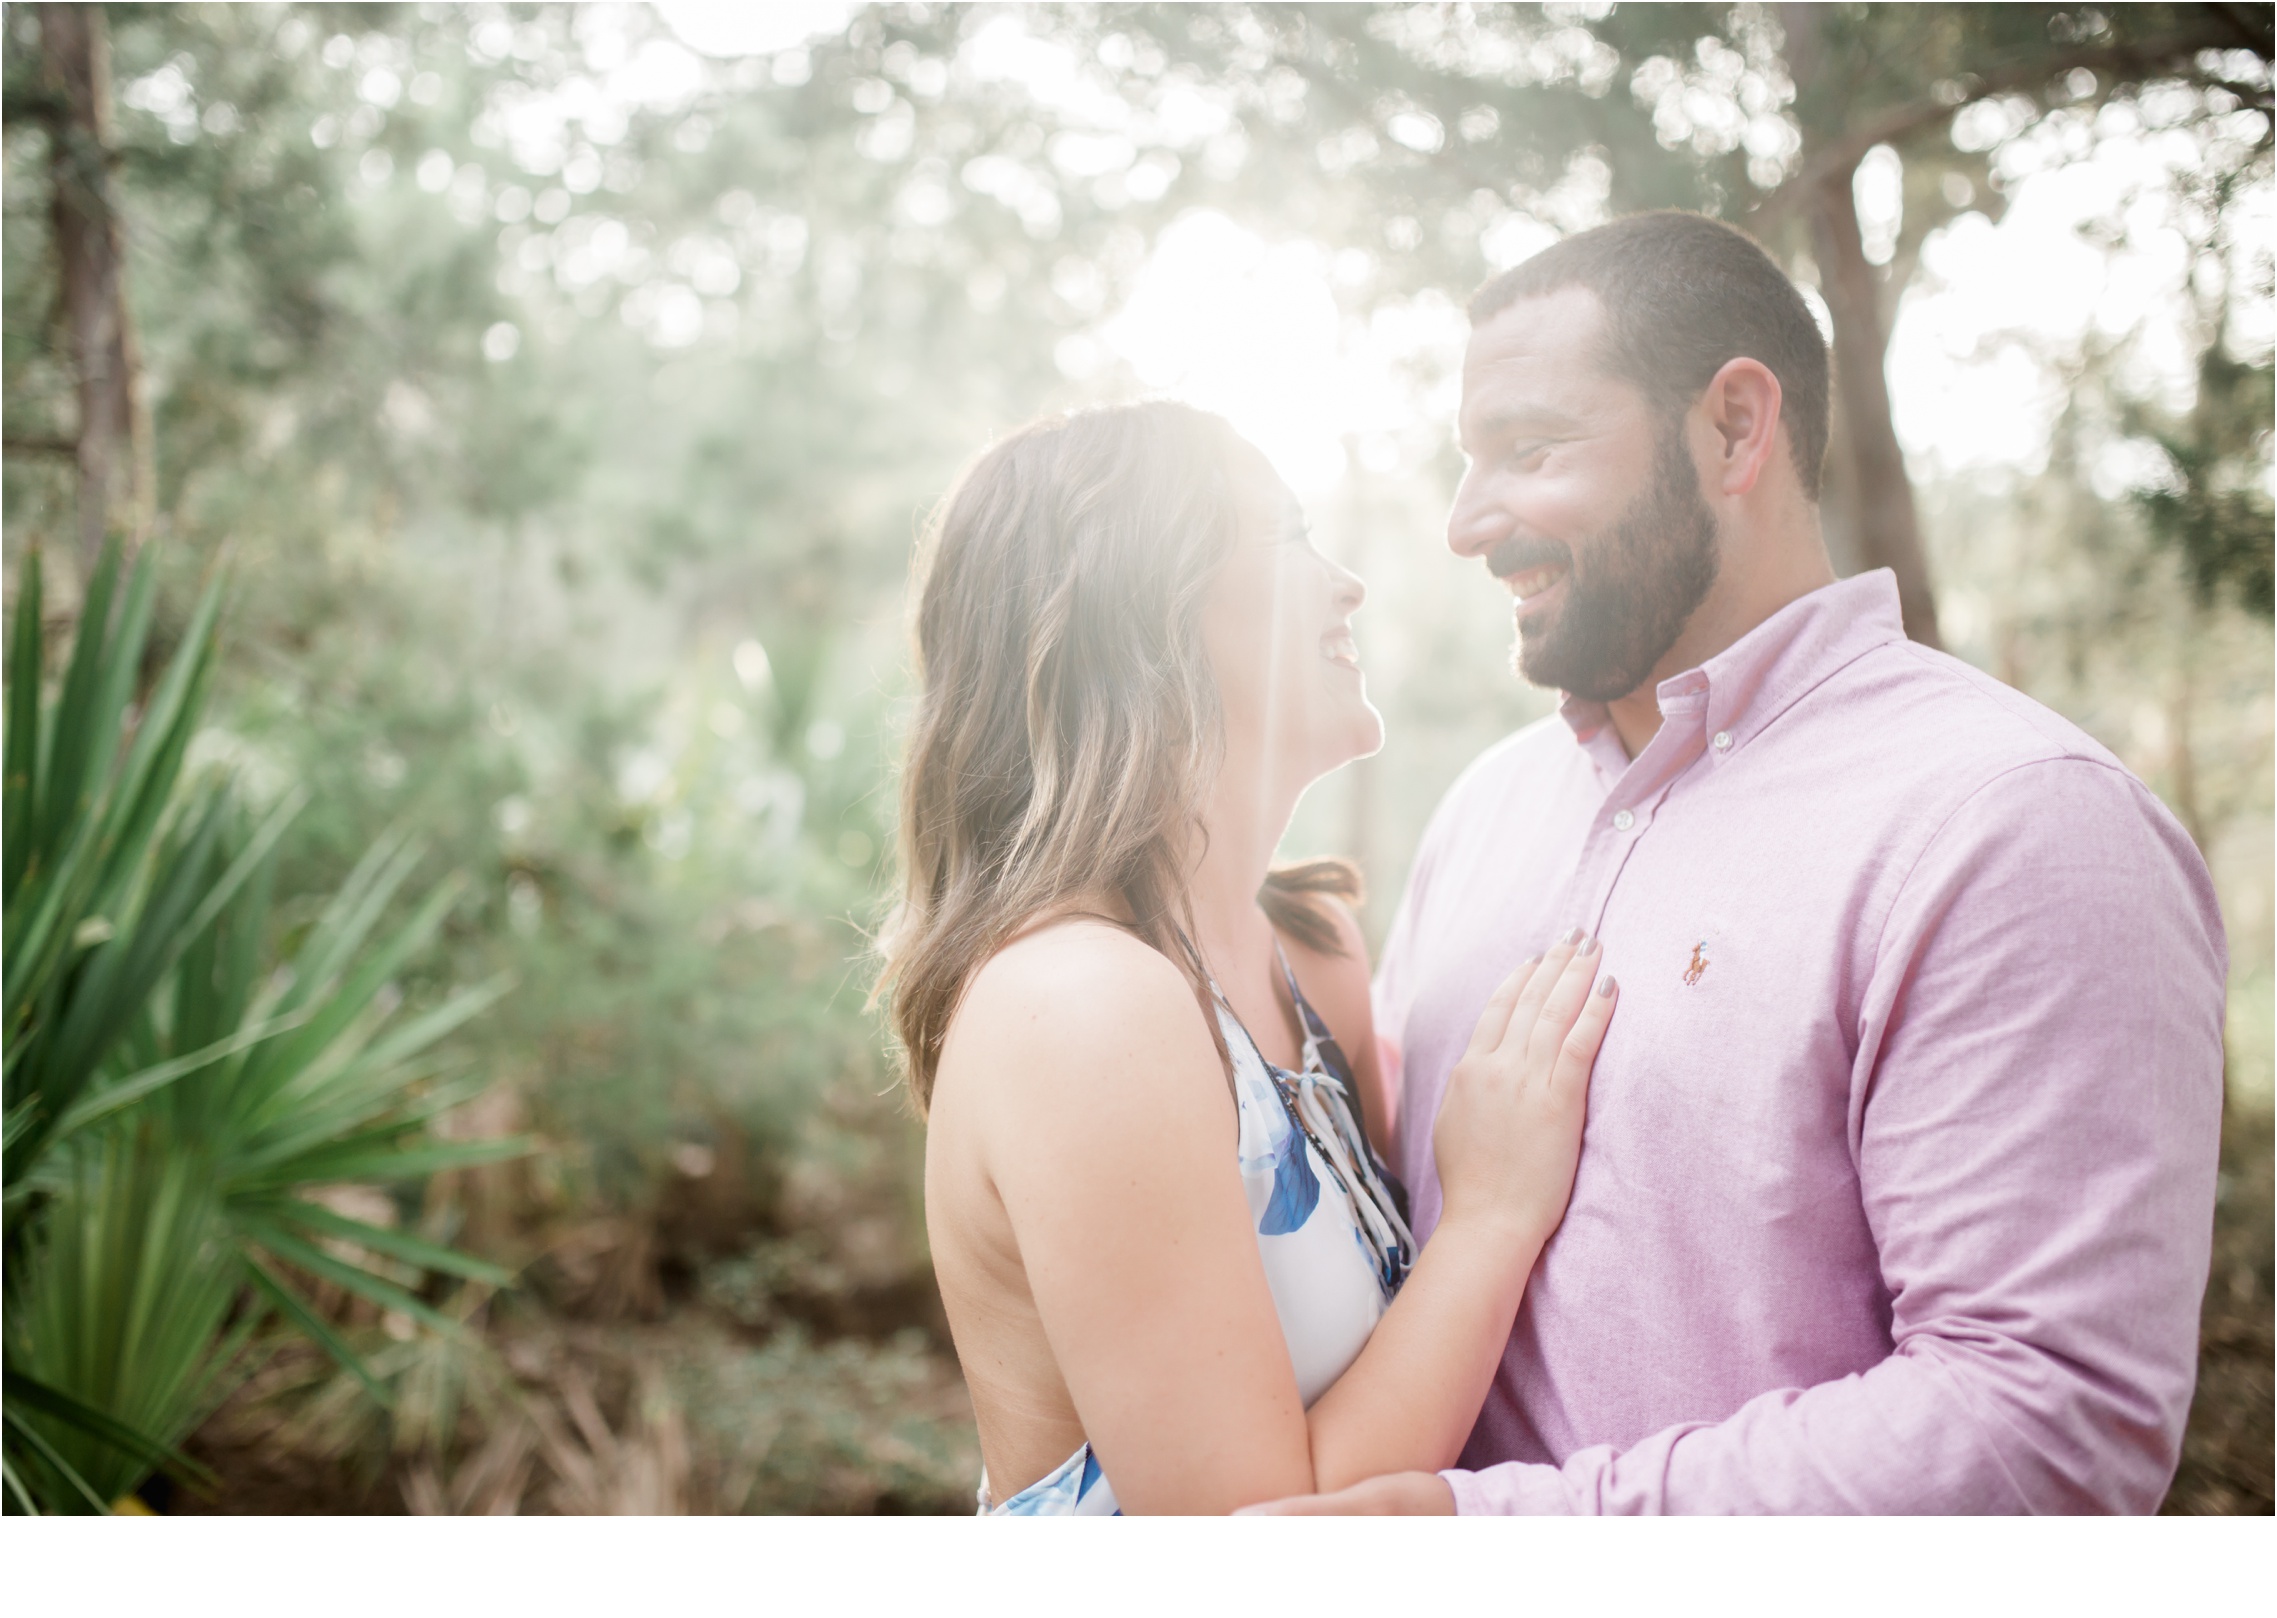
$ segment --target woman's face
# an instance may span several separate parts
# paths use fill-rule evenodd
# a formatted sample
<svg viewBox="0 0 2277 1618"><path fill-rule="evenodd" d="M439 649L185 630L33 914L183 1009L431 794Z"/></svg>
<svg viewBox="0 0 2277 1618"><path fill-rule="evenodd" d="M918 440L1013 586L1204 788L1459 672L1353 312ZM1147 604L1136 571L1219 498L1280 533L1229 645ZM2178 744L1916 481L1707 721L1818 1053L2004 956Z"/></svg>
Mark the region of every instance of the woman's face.
<svg viewBox="0 0 2277 1618"><path fill-rule="evenodd" d="M1234 478L1239 516L1231 552L1215 576L1203 608L1203 639L1219 688L1229 759L1256 759L1277 779L1300 788L1346 762L1372 754L1383 744L1382 718L1368 701L1349 621L1366 596L1361 580L1314 549L1297 500L1256 450L1244 444L1235 451Z"/></svg>

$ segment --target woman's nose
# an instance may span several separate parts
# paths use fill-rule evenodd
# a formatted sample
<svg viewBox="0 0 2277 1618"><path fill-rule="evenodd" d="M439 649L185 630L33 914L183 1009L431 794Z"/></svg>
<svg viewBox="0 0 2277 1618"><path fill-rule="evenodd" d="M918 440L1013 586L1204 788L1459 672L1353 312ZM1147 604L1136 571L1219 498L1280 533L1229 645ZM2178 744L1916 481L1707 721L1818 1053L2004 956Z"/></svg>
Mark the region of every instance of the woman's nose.
<svg viewBox="0 0 2277 1618"><path fill-rule="evenodd" d="M1367 592L1366 584L1358 575L1342 565L1331 561L1332 596L1340 612L1347 614L1358 610L1365 600Z"/></svg>

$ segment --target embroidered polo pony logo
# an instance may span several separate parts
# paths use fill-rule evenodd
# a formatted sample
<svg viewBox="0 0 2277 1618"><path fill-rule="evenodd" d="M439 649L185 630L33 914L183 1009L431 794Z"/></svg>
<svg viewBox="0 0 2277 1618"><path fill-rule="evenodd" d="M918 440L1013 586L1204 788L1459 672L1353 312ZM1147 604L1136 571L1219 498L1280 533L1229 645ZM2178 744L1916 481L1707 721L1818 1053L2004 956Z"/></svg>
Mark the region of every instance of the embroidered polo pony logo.
<svg viewBox="0 0 2277 1618"><path fill-rule="evenodd" d="M1710 963L1704 953L1705 941L1703 940L1693 946L1690 962L1684 972L1682 981L1686 987L1696 986L1706 971Z"/></svg>

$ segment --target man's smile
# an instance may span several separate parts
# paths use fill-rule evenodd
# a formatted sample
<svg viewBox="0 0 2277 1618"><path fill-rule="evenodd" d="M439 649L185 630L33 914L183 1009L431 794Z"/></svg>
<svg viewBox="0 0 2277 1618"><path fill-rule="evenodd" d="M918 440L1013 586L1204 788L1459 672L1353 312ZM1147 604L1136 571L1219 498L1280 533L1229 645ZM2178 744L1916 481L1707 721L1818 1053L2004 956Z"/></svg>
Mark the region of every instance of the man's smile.
<svg viewBox="0 0 2277 1618"><path fill-rule="evenodd" d="M1561 561L1529 568L1510 576L1505 582L1520 602L1530 602L1560 581L1570 572L1570 563Z"/></svg>
<svg viewBox="0 0 2277 1618"><path fill-rule="evenodd" d="M1567 580L1573 568L1571 552L1553 540L1512 537L1496 545L1484 558L1490 571L1504 582L1515 598L1514 619L1520 624L1545 609L1548 601L1559 593L1558 587Z"/></svg>
<svg viewBox="0 0 2277 1618"><path fill-rule="evenodd" d="M1503 579L1513 595L1513 623L1520 626L1548 612L1554 602L1561 600L1572 569L1570 560L1557 560L1522 569Z"/></svg>

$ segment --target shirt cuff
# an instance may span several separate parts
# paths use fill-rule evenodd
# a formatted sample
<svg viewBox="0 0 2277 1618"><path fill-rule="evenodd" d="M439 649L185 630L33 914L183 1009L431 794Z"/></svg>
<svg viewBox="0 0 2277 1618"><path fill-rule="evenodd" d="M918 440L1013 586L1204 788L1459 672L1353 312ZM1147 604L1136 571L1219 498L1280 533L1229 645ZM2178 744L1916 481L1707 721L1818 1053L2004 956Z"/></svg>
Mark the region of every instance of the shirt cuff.
<svg viewBox="0 0 2277 1618"><path fill-rule="evenodd" d="M1571 1515L1572 1511L1559 1469L1544 1464L1508 1462L1478 1472L1450 1469L1437 1474L1448 1483L1453 1493L1457 1515Z"/></svg>

